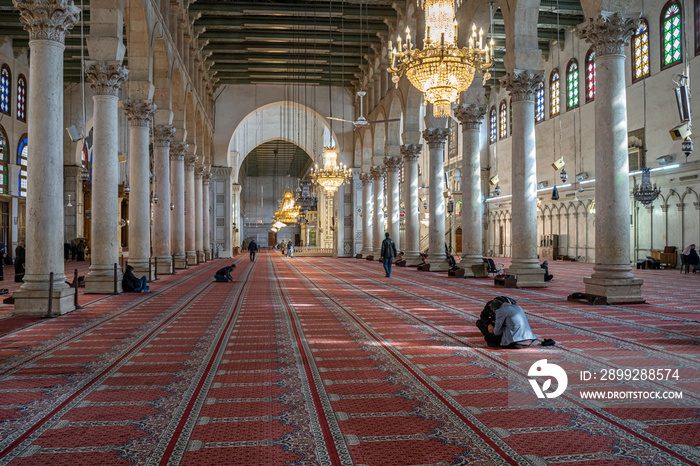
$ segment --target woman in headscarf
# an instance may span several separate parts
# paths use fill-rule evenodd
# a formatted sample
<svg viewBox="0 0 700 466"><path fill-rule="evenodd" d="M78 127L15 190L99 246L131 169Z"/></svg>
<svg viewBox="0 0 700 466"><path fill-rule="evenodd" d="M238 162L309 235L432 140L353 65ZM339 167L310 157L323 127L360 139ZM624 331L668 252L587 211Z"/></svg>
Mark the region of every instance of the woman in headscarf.
<svg viewBox="0 0 700 466"><path fill-rule="evenodd" d="M695 250L696 244L691 244L683 250L681 254L685 256L686 263L691 265L696 266L700 263L700 258Z"/></svg>

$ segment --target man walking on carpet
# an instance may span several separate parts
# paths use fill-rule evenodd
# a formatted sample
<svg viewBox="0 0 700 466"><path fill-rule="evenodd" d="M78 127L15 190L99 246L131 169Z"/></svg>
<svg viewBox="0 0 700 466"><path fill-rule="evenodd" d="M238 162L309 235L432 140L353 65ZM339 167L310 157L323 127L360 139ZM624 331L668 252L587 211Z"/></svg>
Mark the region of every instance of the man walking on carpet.
<svg viewBox="0 0 700 466"><path fill-rule="evenodd" d="M392 264L395 257L396 257L397 253L395 242L390 238L389 232L385 232L385 238L382 243L381 248L381 257L383 262L384 268L386 274L385 277L390 277Z"/></svg>
<svg viewBox="0 0 700 466"><path fill-rule="evenodd" d="M255 240L251 240L250 244L248 245L248 249L250 256L250 260L251 262L255 260L255 256L257 251L258 251L258 246Z"/></svg>

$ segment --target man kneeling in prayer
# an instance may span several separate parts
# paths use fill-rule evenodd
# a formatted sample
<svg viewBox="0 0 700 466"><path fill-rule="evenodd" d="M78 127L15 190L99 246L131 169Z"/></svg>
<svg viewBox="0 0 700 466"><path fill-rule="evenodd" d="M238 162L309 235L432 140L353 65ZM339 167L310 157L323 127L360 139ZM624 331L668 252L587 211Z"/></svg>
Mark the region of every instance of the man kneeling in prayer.
<svg viewBox="0 0 700 466"><path fill-rule="evenodd" d="M234 281L230 274L232 269L236 267L236 264L232 264L229 266L227 266L217 271L214 276L216 282L223 282Z"/></svg>
<svg viewBox="0 0 700 466"><path fill-rule="evenodd" d="M487 303L476 325L482 333L489 347L502 347L514 349L528 348L537 338L531 329L527 318L523 310L512 298L505 296L499 296Z"/></svg>

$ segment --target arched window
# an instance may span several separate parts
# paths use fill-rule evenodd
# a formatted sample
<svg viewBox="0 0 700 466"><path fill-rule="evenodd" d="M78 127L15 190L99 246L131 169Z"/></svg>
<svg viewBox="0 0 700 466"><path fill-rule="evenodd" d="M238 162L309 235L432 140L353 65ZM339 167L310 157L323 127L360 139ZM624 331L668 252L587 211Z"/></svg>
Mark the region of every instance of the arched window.
<svg viewBox="0 0 700 466"><path fill-rule="evenodd" d="M28 139L26 134L20 138L18 146L17 157L17 163L20 169L18 179L19 196L26 197L27 193L27 167L28 145Z"/></svg>
<svg viewBox="0 0 700 466"><path fill-rule="evenodd" d="M571 59L567 66L567 110L577 107L579 104L579 71L578 64L576 59Z"/></svg>
<svg viewBox="0 0 700 466"><path fill-rule="evenodd" d="M4 128L0 124L0 133L4 138L6 142L4 145L0 146L0 194L8 194L8 182L7 175L8 171L9 151L9 139L7 138L7 134Z"/></svg>
<svg viewBox="0 0 700 466"><path fill-rule="evenodd" d="M560 77L559 73L557 69L552 71L550 78L550 116L557 116L560 112Z"/></svg>
<svg viewBox="0 0 700 466"><path fill-rule="evenodd" d="M694 0L694 23L695 45L695 56L700 55L700 0Z"/></svg>
<svg viewBox="0 0 700 466"><path fill-rule="evenodd" d="M545 117L545 109L544 104L545 100L544 83L540 82L537 90L535 96L535 117L536 123L544 121Z"/></svg>
<svg viewBox="0 0 700 466"><path fill-rule="evenodd" d="M492 106L490 112L490 121L489 142L492 144L496 142L497 132L497 119L496 110L495 106Z"/></svg>
<svg viewBox="0 0 700 466"><path fill-rule="evenodd" d="M513 127L513 114L512 101L512 97L509 101L509 134L512 135Z"/></svg>
<svg viewBox="0 0 700 466"><path fill-rule="evenodd" d="M17 81L17 119L21 121L26 122L26 100L27 88L26 79L24 75L20 74Z"/></svg>
<svg viewBox="0 0 700 466"><path fill-rule="evenodd" d="M10 115L10 106L11 84L11 74L9 66L4 63L0 69L0 112L5 114Z"/></svg>
<svg viewBox="0 0 700 466"><path fill-rule="evenodd" d="M677 0L671 0L663 7L661 15L661 55L662 59L661 66L662 70L676 64L681 62L682 58L682 43L681 39L682 33L682 12L680 4Z"/></svg>
<svg viewBox="0 0 700 466"><path fill-rule="evenodd" d="M506 101L502 100L500 104L499 111L499 139L503 139L507 137L507 108Z"/></svg>
<svg viewBox="0 0 700 466"><path fill-rule="evenodd" d="M595 51L592 47L588 52L586 56L586 102L593 101L595 97L596 75L595 55Z"/></svg>
<svg viewBox="0 0 700 466"><path fill-rule="evenodd" d="M649 56L649 33L648 24L646 20L642 18L638 29L636 33L632 38L632 56L633 60L632 81L634 82L649 76L650 75Z"/></svg>

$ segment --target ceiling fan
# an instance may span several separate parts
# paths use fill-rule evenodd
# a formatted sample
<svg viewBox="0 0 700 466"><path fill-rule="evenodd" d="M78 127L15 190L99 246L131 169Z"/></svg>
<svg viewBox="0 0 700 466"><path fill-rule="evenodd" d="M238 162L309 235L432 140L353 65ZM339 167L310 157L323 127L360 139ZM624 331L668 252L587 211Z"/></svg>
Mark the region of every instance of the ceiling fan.
<svg viewBox="0 0 700 466"><path fill-rule="evenodd" d="M366 119L363 115L363 98L367 93L364 91L358 91L357 94L360 100L360 114L359 118L355 121L351 121L339 118L329 117L329 119L334 120L340 121L353 124L354 130L363 129L368 127L372 124L400 121L400 119L395 119L377 120L371 121Z"/></svg>

